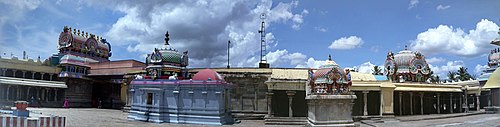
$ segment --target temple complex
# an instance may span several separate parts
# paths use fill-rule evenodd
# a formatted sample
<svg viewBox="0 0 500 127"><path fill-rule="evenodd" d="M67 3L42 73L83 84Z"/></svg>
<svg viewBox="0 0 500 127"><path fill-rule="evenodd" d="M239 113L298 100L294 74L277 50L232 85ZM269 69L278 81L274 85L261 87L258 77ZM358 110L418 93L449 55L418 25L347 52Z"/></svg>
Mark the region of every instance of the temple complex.
<svg viewBox="0 0 500 127"><path fill-rule="evenodd" d="M161 47L153 49L143 62L135 60L123 60L111 61L111 43L96 35L68 27L64 27L59 36L59 52L45 60L20 59L16 57L0 57L0 105L10 105L16 100L34 101L42 107L61 107L63 99L68 98L71 102L70 107L91 107L125 109L129 112L129 119L154 122L189 123L196 123L200 121L214 125L230 124L233 116L240 119L265 119L267 124L291 124L306 125L309 109L306 99L307 95L353 95L357 97L352 104L352 116L356 119L390 117L397 115L412 115L468 112L491 106L499 106L499 92L500 72L497 68L500 57L497 49L491 51L486 78L477 80L442 83L431 83L427 80L433 74L423 54L405 49L396 53L388 52L384 66L384 75L375 75L350 71L340 67L332 58L334 54L319 68L188 68L189 62L188 51L180 52L169 43L168 31L165 36L165 44ZM500 44L500 39L495 39L492 44Z"/></svg>

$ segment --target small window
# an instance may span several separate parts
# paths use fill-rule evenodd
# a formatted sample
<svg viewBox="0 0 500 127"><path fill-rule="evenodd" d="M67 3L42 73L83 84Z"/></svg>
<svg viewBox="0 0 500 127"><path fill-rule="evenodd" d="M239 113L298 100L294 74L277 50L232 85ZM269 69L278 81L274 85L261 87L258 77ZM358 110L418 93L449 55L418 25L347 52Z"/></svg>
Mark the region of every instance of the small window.
<svg viewBox="0 0 500 127"><path fill-rule="evenodd" d="M146 104L148 105L152 105L153 103L152 104L153 97L153 93L147 93L147 99L145 100L147 100Z"/></svg>

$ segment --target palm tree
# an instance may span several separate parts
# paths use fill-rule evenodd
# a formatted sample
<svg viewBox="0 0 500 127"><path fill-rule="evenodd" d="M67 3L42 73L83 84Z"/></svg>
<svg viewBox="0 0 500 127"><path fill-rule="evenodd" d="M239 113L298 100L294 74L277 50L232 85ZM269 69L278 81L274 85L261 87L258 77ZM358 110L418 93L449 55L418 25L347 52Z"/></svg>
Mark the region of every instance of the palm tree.
<svg viewBox="0 0 500 127"><path fill-rule="evenodd" d="M460 67L458 71L457 70L458 79L462 81L468 80L473 77L467 72L467 68L463 67Z"/></svg>
<svg viewBox="0 0 500 127"><path fill-rule="evenodd" d="M449 80L454 81L456 81L456 77L455 79L456 75L456 72L449 71L447 75Z"/></svg>
<svg viewBox="0 0 500 127"><path fill-rule="evenodd" d="M430 80L432 83L439 83L440 79L439 75L431 75Z"/></svg>
<svg viewBox="0 0 500 127"><path fill-rule="evenodd" d="M374 69L372 71L374 72L371 74L376 75L382 75L382 72L380 71L382 71L380 67L378 66L374 66Z"/></svg>

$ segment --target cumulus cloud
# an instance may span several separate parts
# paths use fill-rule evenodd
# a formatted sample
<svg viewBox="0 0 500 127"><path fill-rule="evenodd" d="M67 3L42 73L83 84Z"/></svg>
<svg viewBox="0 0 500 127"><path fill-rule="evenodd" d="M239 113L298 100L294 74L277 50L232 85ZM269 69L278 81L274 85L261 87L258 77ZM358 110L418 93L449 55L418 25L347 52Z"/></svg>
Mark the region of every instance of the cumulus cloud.
<svg viewBox="0 0 500 127"><path fill-rule="evenodd" d="M437 11L441 10L445 10L451 7L450 5L445 5L447 6L442 5L438 5L436 8L436 10L439 10Z"/></svg>
<svg viewBox="0 0 500 127"><path fill-rule="evenodd" d="M482 74L480 73L484 73L483 72L488 66L487 65L483 65L477 64L474 69L474 73L477 75Z"/></svg>
<svg viewBox="0 0 500 127"><path fill-rule="evenodd" d="M411 9L417 6L419 2L419 0L410 0L409 6L408 9Z"/></svg>
<svg viewBox="0 0 500 127"><path fill-rule="evenodd" d="M312 58L310 58L305 62L301 64L299 64L295 67L298 68L318 68L326 62L326 58L325 60L315 60L315 59L311 57Z"/></svg>
<svg viewBox="0 0 500 127"><path fill-rule="evenodd" d="M138 53L149 53L156 47L163 44L164 35L166 31L169 31L171 45L181 51L189 50L190 58L192 62L191 67L221 67L226 65L225 63L227 55L227 41L231 39L230 54L230 60L233 67L250 66L256 66L260 58L260 35L257 30L259 29L261 20L259 15L266 13L266 29L270 25L280 23L289 24L291 28L298 30L304 21L303 17L310 13L305 9L296 13L294 13L298 5L298 1L294 1L287 3L280 2L276 4L269 0L255 1L234 0L228 1L223 0L205 1L170 1L156 0L148 2L132 1L115 1L111 0L107 1L96 1L84 2L89 6L99 6L111 8L112 10L124 13L125 15L117 20L106 34L109 40L115 44L128 46L127 51ZM266 42L269 48L278 44L274 40L274 35L268 31L266 38Z"/></svg>
<svg viewBox="0 0 500 127"><path fill-rule="evenodd" d="M331 45L327 48L332 49L351 49L360 47L364 42L362 39L362 38L355 36L351 36L347 38L345 37L343 37L332 42Z"/></svg>
<svg viewBox="0 0 500 127"><path fill-rule="evenodd" d="M490 41L491 41L498 36L498 25L486 19L482 19L481 21L477 23L476 28L468 31L468 34L459 28L453 28L453 26L441 25L435 28L431 28L424 32L418 34L416 39L411 41L411 48L414 50L423 52L425 54L439 54L443 53L447 54L451 54L463 57L471 57L480 55L488 53L490 46L491 48Z"/></svg>
<svg viewBox="0 0 500 127"><path fill-rule="evenodd" d="M267 62L270 63L271 66L279 66L285 64L289 64L293 66L300 64L306 59L306 55L297 52L293 53L289 53L286 49L282 50L277 50L273 52L269 52L266 56L267 56Z"/></svg>
<svg viewBox="0 0 500 127"><path fill-rule="evenodd" d="M464 62L460 60L456 60L458 61L449 61L445 64L447 65L438 66L434 66L431 64L429 64L429 66L434 73L434 74L439 75L441 79L448 79L447 74L447 73L451 71L452 72L456 72L459 68L464 66Z"/></svg>
<svg viewBox="0 0 500 127"><path fill-rule="evenodd" d="M444 62L447 60L445 58L437 57L434 57L426 59L426 62L429 63L439 63Z"/></svg>
<svg viewBox="0 0 500 127"><path fill-rule="evenodd" d="M356 68L357 71L361 73L367 73L371 74L373 71L373 69L375 65L373 64L369 61L367 62L360 64L362 65L355 66L352 68Z"/></svg>

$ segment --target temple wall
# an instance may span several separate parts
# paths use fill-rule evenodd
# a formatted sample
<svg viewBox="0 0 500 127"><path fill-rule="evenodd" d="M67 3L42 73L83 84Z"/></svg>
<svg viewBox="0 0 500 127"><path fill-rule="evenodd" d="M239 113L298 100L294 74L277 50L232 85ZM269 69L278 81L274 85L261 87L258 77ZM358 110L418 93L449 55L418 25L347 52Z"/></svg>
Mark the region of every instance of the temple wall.
<svg viewBox="0 0 500 127"><path fill-rule="evenodd" d="M91 103L92 93L92 86L91 81L87 80L79 79L67 79L69 80L65 82L68 87L69 88L65 89L65 98L68 98L70 102L70 107L91 107L92 101Z"/></svg>
<svg viewBox="0 0 500 127"><path fill-rule="evenodd" d="M232 94L231 98L232 102L231 104L233 111L238 112L245 112L266 113L267 111L267 101L266 97L267 87L265 83L264 83L268 78L264 76L255 76L257 77L249 76L242 77L240 76L230 75L226 75L222 74L227 82L231 83L235 86L231 94Z"/></svg>

